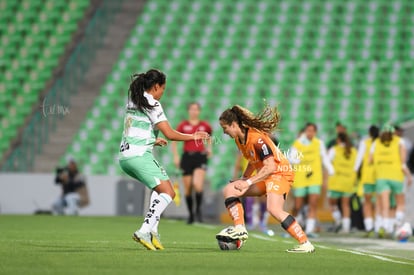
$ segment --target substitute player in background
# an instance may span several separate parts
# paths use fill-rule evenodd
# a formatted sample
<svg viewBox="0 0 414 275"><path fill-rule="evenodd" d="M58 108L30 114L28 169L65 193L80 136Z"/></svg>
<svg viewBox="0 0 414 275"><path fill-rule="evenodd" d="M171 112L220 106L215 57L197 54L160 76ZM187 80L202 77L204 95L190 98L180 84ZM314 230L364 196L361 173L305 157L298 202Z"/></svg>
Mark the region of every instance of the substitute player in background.
<svg viewBox="0 0 414 275"><path fill-rule="evenodd" d="M413 180L406 164L406 152L404 144L400 137L394 135L394 128L390 125L384 125L381 131L380 137L373 142L370 151L370 159L374 166L376 178L376 191L378 195L381 216L383 217L381 226L389 237L394 232L394 226L400 226L404 222L405 198L403 191L404 187L404 174L406 178L408 186L410 186ZM396 202L396 223L393 222L390 211L390 195L395 196Z"/></svg>
<svg viewBox="0 0 414 275"><path fill-rule="evenodd" d="M267 195L267 208L270 214L280 222L283 229L284 229L299 242L298 246L286 251L296 253L305 253L314 251L314 247L308 240L300 225L296 222L295 218L283 210L283 206L294 179L294 174L291 166L286 158L271 140L269 135L277 126L279 122L279 115L276 109L271 108L267 106L262 113L256 116L246 109L236 105L231 108L224 111L220 116L219 121L224 133L228 135L234 139L237 146L244 156L248 161L247 167L243 175L242 179L236 180L228 184L223 191L226 206L235 225L224 232L225 236L220 234L216 235L216 239L227 238L246 240L248 236L244 220L244 211L239 197L252 196L258 196ZM251 176L254 171L256 172L255 176Z"/></svg>
<svg viewBox="0 0 414 275"><path fill-rule="evenodd" d="M357 159L356 160L354 170L357 173L361 166L360 181L363 186L364 198L363 211L364 219L364 223L365 229L367 233L367 237L371 237L374 232L374 215L375 211L374 207L373 200L376 194L375 189L375 176L373 164L369 163L370 148L373 143L379 135L379 129L376 125L371 125L368 131L370 136L360 141L358 149ZM378 213L376 220L377 222L381 219ZM379 229L377 225L377 231Z"/></svg>
<svg viewBox="0 0 414 275"><path fill-rule="evenodd" d="M211 141L206 145L203 143L192 140L184 142L183 153L180 161L176 142L172 142L172 148L176 167L181 169L183 173L183 180L185 191L185 197L189 215L187 223L191 225L194 221L194 219L198 222L202 222L202 213L201 209L203 194L204 182L206 173L208 158L210 158L212 152ZM181 122L177 127L177 131L188 134L192 134L198 131L203 131L212 134L212 129L208 122L200 120L199 115L200 115L201 107L199 103L193 102L188 105L188 111L189 119ZM193 202L193 188L195 192L195 200L196 204L194 217Z"/></svg>
<svg viewBox="0 0 414 275"><path fill-rule="evenodd" d="M199 140L208 138L209 134L205 132L198 132L191 134L183 134L172 129L165 115L162 107L159 101L163 95L166 83L166 78L165 74L156 69L152 69L144 73L138 74L134 74L129 88L128 101L124 122L124 128L119 153L119 162L120 166L125 173L141 182L153 191L151 196L149 209L140 228L134 232L133 239L141 244L149 250L164 249L160 241L158 230L158 226L161 215L175 195L173 188L168 176L165 171L155 159L152 152L154 146L165 146L168 142L162 138L157 138L160 130L168 139L185 141L192 140Z"/></svg>
<svg viewBox="0 0 414 275"><path fill-rule="evenodd" d="M316 237L315 233L317 205L321 190L323 175L322 164L327 170L329 175L334 175L334 169L327 155L326 149L323 141L316 137L317 127L315 123L307 123L304 128L304 132L293 144L290 150L289 159L294 166L295 174L295 180L293 186L293 194L295 198L295 213L299 213L304 204L307 197L309 208L306 220L306 233L310 237Z"/></svg>
<svg viewBox="0 0 414 275"><path fill-rule="evenodd" d="M337 231L340 227L342 233L349 233L351 228L351 218L350 198L353 194L356 181L356 173L354 170L357 152L346 133L339 133L337 137L337 144L330 148L328 152L328 156L335 170L335 174L329 177L328 184L328 194L330 207ZM338 207L338 199L340 202L342 214Z"/></svg>

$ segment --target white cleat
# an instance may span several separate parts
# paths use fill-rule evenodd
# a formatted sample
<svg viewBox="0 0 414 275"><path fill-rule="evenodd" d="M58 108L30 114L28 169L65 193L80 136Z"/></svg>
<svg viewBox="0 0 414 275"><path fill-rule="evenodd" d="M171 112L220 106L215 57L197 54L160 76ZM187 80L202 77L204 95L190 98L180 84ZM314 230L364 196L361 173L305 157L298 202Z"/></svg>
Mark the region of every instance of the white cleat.
<svg viewBox="0 0 414 275"><path fill-rule="evenodd" d="M216 239L226 241L237 240L241 240L246 241L248 238L248 233L245 227L237 227L231 226L224 229L217 234L216 235Z"/></svg>
<svg viewBox="0 0 414 275"><path fill-rule="evenodd" d="M135 241L143 245L146 249L151 250L157 250L152 243L151 236L152 238L151 233L142 233L138 231L137 231L133 234L132 239Z"/></svg>
<svg viewBox="0 0 414 275"><path fill-rule="evenodd" d="M287 252L292 253L311 253L315 252L315 249L313 245L308 241L295 247L291 249L286 250Z"/></svg>

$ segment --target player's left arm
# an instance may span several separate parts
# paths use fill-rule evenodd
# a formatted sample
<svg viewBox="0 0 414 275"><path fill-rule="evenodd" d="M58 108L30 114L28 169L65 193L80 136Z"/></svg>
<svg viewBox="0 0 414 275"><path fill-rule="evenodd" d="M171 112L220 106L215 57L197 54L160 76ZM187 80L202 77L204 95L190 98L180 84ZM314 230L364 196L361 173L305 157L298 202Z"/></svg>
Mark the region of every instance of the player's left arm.
<svg viewBox="0 0 414 275"><path fill-rule="evenodd" d="M329 175L333 175L335 171L331 162L326 151L326 149L324 144L321 140L320 142L320 153L323 165L327 170Z"/></svg>
<svg viewBox="0 0 414 275"><path fill-rule="evenodd" d="M207 142L206 150L207 152L207 156L209 159L212 155L212 139L209 139ZM206 122L207 128L208 128L206 132L211 136L212 136L212 130L211 126L207 123Z"/></svg>
<svg viewBox="0 0 414 275"><path fill-rule="evenodd" d="M257 158L263 163L263 167L257 171L256 175L249 177L251 174L245 173L251 170L252 174L254 170L254 166L249 163L244 174L244 178L246 182L250 185L257 183L265 179L275 172L277 168L277 165L273 154L278 152L272 152L272 147L263 140L264 139L259 138L254 145L254 150Z"/></svg>
<svg viewBox="0 0 414 275"><path fill-rule="evenodd" d="M255 170L255 169L254 165L253 165L249 162L244 172L243 171L243 175L242 178L245 179L249 178L253 173Z"/></svg>
<svg viewBox="0 0 414 275"><path fill-rule="evenodd" d="M242 192L247 189L252 185L261 181L265 179L269 176L275 171L276 171L277 167L276 163L273 157L269 157L263 160L263 165L264 165L254 176L250 177L249 178L245 177L241 180L239 180L235 183L234 188ZM244 176L247 175L245 172Z"/></svg>
<svg viewBox="0 0 414 275"><path fill-rule="evenodd" d="M253 185L254 184L264 180L276 171L277 167L276 163L273 157L269 157L263 160L263 166L257 173L257 174L249 178Z"/></svg>
<svg viewBox="0 0 414 275"><path fill-rule="evenodd" d="M406 151L404 142L401 140L400 139L399 149L400 153L400 157L402 166L402 170L407 180L407 184L410 185L412 184L412 177L410 172L406 164Z"/></svg>

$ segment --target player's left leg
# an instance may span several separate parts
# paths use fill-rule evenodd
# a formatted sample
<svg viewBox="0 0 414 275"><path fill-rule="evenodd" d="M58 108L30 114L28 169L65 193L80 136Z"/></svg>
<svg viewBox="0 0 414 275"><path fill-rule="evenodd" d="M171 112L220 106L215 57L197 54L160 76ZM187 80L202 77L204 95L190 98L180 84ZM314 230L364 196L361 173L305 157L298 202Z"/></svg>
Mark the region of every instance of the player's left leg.
<svg viewBox="0 0 414 275"><path fill-rule="evenodd" d="M175 195L171 182L168 180L163 180L153 189L154 191L151 197L152 198L149 209L145 217L144 221L139 230L136 231L133 235L133 239L139 242L144 245L147 249L151 250L160 249L160 250L164 249L160 241L158 233L158 225L161 215L169 204L170 204Z"/></svg>
<svg viewBox="0 0 414 275"><path fill-rule="evenodd" d="M332 190L328 190L328 192L329 204L332 216L334 220L334 231L337 232L339 231L342 225L341 223L342 221L342 214L338 207L338 200L340 197L340 193Z"/></svg>
<svg viewBox="0 0 414 275"><path fill-rule="evenodd" d="M241 202L240 197L256 196L260 196L266 193L265 189L264 182L255 184L250 186L247 191L243 193L235 189L235 185L234 182L230 182L223 190L223 194L225 199L225 205L233 221L234 225L234 229L227 232L226 231L227 237L234 239L238 239L245 240L248 238L248 233L245 226L244 213L243 206Z"/></svg>
<svg viewBox="0 0 414 275"><path fill-rule="evenodd" d="M393 230L393 225L390 208L391 204L390 198L391 190L391 186L389 181L384 179L379 179L381 180L377 180L376 185L377 198L379 202L380 208L380 213L382 217L380 228L378 234L379 238L389 237Z"/></svg>
<svg viewBox="0 0 414 275"><path fill-rule="evenodd" d="M281 178L276 178L272 177L266 181L267 205L267 211L276 219L281 223L282 228L286 230L289 234L299 242L299 246L292 249L287 250L287 252L298 253L303 253L314 252L314 246L309 242L305 233L302 228L292 215L284 211L284 205L288 194L290 190L291 183L287 179Z"/></svg>
<svg viewBox="0 0 414 275"><path fill-rule="evenodd" d="M204 183L206 172L205 168L196 168L193 173L193 186L195 191L196 211L195 210L196 216L195 214L196 221L201 222L203 221L202 216L202 205L203 195Z"/></svg>
<svg viewBox="0 0 414 275"><path fill-rule="evenodd" d="M154 191L152 194L149 209L140 228L134 232L132 238L136 241L140 243L145 247L150 250L163 249L162 244L160 247L156 247L156 242L153 237L155 235L153 231L157 231L158 223L163 212L175 196L175 192L167 174L160 164L156 161L151 153L147 153L142 156L120 161L121 168L129 175L142 183ZM159 236L156 233L156 235L159 240Z"/></svg>
<svg viewBox="0 0 414 275"><path fill-rule="evenodd" d="M404 215L405 207L405 203L404 184L401 182L393 182L392 185L392 192L394 196L395 200L396 207L395 220L395 224L396 226L400 226L404 223L405 213Z"/></svg>
<svg viewBox="0 0 414 275"><path fill-rule="evenodd" d="M341 206L343 215L342 222L342 232L345 233L349 233L351 228L351 215L350 200L351 194L346 193L342 193L341 202Z"/></svg>
<svg viewBox="0 0 414 275"><path fill-rule="evenodd" d="M306 224L306 233L309 237L313 236L317 236L315 233L316 223L317 211L318 201L320 196L321 190L321 185L314 185L308 187L308 201L309 209Z"/></svg>

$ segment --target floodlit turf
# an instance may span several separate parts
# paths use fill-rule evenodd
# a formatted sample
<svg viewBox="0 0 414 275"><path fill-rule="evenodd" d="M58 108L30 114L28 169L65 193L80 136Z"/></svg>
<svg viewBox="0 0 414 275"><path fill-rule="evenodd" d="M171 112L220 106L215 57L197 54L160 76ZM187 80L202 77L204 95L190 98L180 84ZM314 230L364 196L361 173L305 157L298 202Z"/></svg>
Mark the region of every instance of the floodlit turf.
<svg viewBox="0 0 414 275"><path fill-rule="evenodd" d="M166 274L213 274L217 275L228 274L238 275L245 274L393 274L414 274L414 260L409 258L357 254L348 246L345 251L339 251L340 246L315 242L318 250L314 254L289 254L284 251L294 245L293 241L275 237L270 238L258 233L251 236L241 251L219 251L214 235L224 226L189 226L180 221L161 221L160 230L166 251L148 251L132 240L131 236L141 220L130 217L64 217L42 216L0 216L0 274Z"/></svg>

